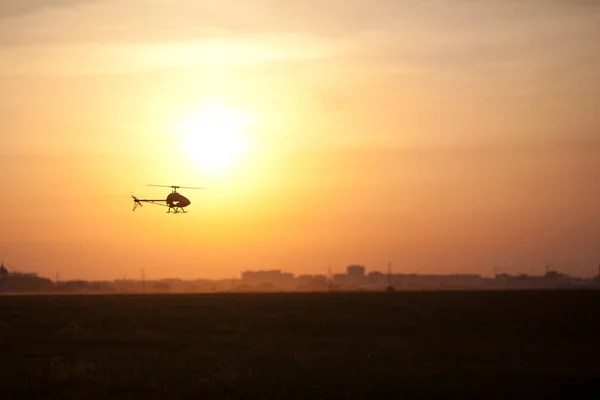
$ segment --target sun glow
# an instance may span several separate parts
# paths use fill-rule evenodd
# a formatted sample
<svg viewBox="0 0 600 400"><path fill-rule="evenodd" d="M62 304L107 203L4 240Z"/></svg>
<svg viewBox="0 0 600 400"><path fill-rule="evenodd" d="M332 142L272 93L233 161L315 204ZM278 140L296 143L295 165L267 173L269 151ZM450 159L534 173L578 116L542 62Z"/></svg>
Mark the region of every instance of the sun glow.
<svg viewBox="0 0 600 400"><path fill-rule="evenodd" d="M182 124L181 128L183 136L182 145L194 164L207 170L224 170L232 166L246 149L247 144L242 134L246 121L242 114L235 109L220 105L210 105L203 106Z"/></svg>

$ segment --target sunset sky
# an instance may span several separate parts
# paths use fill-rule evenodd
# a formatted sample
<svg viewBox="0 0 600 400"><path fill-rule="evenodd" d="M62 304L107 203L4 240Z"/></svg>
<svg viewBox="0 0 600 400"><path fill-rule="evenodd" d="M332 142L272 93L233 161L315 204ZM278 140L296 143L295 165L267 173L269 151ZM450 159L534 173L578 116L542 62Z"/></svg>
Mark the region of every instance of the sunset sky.
<svg viewBox="0 0 600 400"><path fill-rule="evenodd" d="M0 256L11 268L53 278L58 270L62 279L138 278L143 267L148 278L230 278L247 269L281 269L295 274L341 272L352 262L383 272L391 260L397 273L476 273L490 276L495 265L503 272L541 274L550 262L560 271L580 276L595 275L600 261L600 3L594 1L450 1L344 0L308 1L30 0L0 1ZM206 190L181 190L192 202L186 215L168 215L163 207L148 204L132 213L132 195L163 199L170 191L145 184L204 186Z"/></svg>

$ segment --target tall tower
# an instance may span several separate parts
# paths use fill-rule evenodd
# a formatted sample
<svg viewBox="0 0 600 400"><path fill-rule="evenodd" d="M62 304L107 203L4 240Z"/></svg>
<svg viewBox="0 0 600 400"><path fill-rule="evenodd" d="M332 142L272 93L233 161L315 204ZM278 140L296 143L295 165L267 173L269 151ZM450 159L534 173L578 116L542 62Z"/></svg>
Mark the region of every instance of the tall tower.
<svg viewBox="0 0 600 400"><path fill-rule="evenodd" d="M388 264L388 285L386 289L387 292L394 292L395 290L392 284L392 264L390 261Z"/></svg>
<svg viewBox="0 0 600 400"><path fill-rule="evenodd" d="M143 294L145 291L145 271L142 267L141 272L141 287Z"/></svg>
<svg viewBox="0 0 600 400"><path fill-rule="evenodd" d="M3 291L4 282L6 277L8 274L8 272L3 263L3 259L1 262L0 260L0 291Z"/></svg>

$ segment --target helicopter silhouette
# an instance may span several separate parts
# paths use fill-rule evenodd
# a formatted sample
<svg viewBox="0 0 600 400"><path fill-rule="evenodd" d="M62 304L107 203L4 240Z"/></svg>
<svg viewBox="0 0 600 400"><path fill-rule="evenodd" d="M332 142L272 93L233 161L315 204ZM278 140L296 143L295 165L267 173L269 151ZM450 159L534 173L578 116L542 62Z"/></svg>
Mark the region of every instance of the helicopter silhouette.
<svg viewBox="0 0 600 400"><path fill-rule="evenodd" d="M167 213L171 213L171 209L175 213L188 213L183 209L191 204L190 200L176 191L180 188L187 189L206 189L201 187L170 186L162 185L150 185L152 184L146 186L165 187L172 188L172 192L164 199L140 199L133 195L130 196L133 198L134 204L133 211L135 211L138 206L142 207L142 203L149 203L168 207Z"/></svg>

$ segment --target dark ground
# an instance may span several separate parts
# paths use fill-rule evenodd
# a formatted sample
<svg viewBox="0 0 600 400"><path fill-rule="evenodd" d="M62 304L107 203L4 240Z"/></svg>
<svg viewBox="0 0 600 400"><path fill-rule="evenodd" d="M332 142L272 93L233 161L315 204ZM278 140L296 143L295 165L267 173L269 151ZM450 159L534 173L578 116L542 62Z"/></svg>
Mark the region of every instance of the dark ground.
<svg viewBox="0 0 600 400"><path fill-rule="evenodd" d="M435 397L536 397L600 398L600 291L582 291L463 292L286 294L0 296L0 399L45 398L244 398L290 399Z"/></svg>

